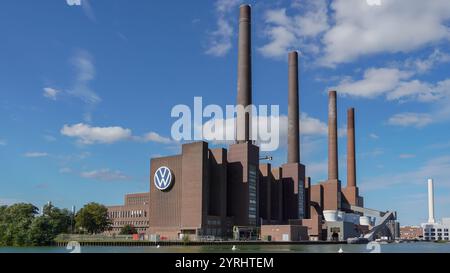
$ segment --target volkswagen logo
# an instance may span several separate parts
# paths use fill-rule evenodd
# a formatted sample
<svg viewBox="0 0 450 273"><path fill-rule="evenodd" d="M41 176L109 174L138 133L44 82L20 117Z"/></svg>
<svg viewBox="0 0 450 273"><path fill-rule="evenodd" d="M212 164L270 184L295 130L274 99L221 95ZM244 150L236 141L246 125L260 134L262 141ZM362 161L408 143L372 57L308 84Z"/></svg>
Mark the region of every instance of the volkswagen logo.
<svg viewBox="0 0 450 273"><path fill-rule="evenodd" d="M155 171L154 178L154 184L156 188L162 191L169 189L172 184L173 178L172 171L167 167L163 166L159 168Z"/></svg>

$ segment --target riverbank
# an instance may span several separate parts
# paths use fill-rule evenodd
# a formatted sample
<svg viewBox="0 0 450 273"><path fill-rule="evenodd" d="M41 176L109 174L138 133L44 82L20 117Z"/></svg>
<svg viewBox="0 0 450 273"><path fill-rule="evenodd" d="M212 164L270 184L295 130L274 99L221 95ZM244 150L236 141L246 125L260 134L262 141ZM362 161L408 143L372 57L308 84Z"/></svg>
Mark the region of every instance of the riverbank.
<svg viewBox="0 0 450 273"><path fill-rule="evenodd" d="M137 247L150 246L148 247L155 246L230 246L261 245L259 246L266 245L338 245L347 244L347 241L338 241L334 242L326 241L309 241L287 242L261 241L187 241L189 242L181 241L155 241L133 240L112 240L108 241L88 240L75 241L82 246L122 246L131 247L135 246ZM72 240L56 240L54 246L65 246Z"/></svg>
<svg viewBox="0 0 450 273"><path fill-rule="evenodd" d="M274 244L270 245L264 244L242 245L237 245L234 251L230 245L205 245L201 246L197 245L185 246L131 246L80 246L79 252L84 253L233 253L237 254L242 253L331 253L337 253L342 249L343 253L417 253L450 253L450 243L417 242L413 243L402 243L358 245L342 244L317 244L313 245L287 244ZM5 247L0 247L0 253L71 253L75 251L75 248L68 248L61 246L54 246L52 247L27 247L23 248Z"/></svg>

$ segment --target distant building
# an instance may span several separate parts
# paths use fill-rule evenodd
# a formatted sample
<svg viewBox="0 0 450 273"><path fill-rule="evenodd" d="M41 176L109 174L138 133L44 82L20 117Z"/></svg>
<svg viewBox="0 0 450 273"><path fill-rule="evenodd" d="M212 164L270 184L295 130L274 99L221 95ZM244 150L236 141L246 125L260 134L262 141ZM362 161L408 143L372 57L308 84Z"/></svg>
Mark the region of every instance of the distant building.
<svg viewBox="0 0 450 273"><path fill-rule="evenodd" d="M450 223L425 223L427 224L422 224L423 234L423 236L424 240L431 241L438 241L443 240L448 241L450 240L449 231L450 227Z"/></svg>
<svg viewBox="0 0 450 273"><path fill-rule="evenodd" d="M432 179L428 179L428 205L429 213L428 222L421 225L423 235L423 239L427 241L438 241L442 240L449 241L450 239L449 233L450 225L450 218L443 218L440 223L435 221L434 206L434 185Z"/></svg>
<svg viewBox="0 0 450 273"><path fill-rule="evenodd" d="M139 233L143 234L147 233L149 226L149 193L137 193L133 194L129 194L125 195L124 205L114 206L108 206L108 216L112 223L111 228L105 233L110 234L118 234L123 227L127 225L133 226Z"/></svg>
<svg viewBox="0 0 450 273"><path fill-rule="evenodd" d="M404 227L400 227L400 238L404 240L419 240L423 239L423 231L422 227L418 226L402 226Z"/></svg>

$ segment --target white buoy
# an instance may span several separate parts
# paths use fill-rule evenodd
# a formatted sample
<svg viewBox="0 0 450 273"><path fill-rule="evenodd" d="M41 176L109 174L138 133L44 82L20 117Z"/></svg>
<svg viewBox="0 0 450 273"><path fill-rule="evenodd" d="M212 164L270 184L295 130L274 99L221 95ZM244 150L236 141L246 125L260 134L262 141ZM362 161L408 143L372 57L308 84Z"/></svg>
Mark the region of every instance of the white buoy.
<svg viewBox="0 0 450 273"><path fill-rule="evenodd" d="M343 253L344 252L342 248L343 247L341 247L338 252L339 253Z"/></svg>
<svg viewBox="0 0 450 273"><path fill-rule="evenodd" d="M237 249L235 245L233 245L232 250L232 251L236 251Z"/></svg>

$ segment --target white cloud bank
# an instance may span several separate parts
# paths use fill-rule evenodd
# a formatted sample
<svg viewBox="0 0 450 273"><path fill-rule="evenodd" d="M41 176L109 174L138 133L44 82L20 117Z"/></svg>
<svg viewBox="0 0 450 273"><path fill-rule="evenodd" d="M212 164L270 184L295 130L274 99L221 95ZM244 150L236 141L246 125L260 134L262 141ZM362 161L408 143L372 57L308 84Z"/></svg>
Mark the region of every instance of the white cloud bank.
<svg viewBox="0 0 450 273"><path fill-rule="evenodd" d="M234 11L237 6L243 2L242 0L218 0L215 4L215 8L217 19L217 29L213 31L208 33L208 44L207 48L205 52L206 54L218 57L225 56L232 48L232 38L234 33L234 29L231 21L229 18L232 11Z"/></svg>
<svg viewBox="0 0 450 273"><path fill-rule="evenodd" d="M265 36L268 42L260 47L260 51L264 56L277 58L284 57L288 50L296 49L312 54L320 65L333 67L339 64L351 62L361 57L385 53L406 53L450 39L450 28L448 24L450 17L450 6L447 0L424 1L420 0L386 0L380 1L380 5L371 5L367 1L359 0L336 0L332 1L319 0L315 1L294 1L290 8L275 8L267 10L264 17L266 25Z"/></svg>
<svg viewBox="0 0 450 273"><path fill-rule="evenodd" d="M122 141L131 140L141 141L146 142L153 142L165 144L170 144L175 142L170 139L162 136L154 132L150 132L144 135L143 137L139 136L133 136L131 129L124 128L119 126L101 127L94 127L90 125L82 123L71 125L64 125L60 132L62 135L70 137L77 139L78 143L86 145L97 144L110 144Z"/></svg>

